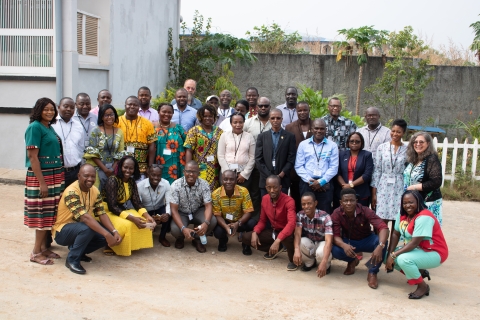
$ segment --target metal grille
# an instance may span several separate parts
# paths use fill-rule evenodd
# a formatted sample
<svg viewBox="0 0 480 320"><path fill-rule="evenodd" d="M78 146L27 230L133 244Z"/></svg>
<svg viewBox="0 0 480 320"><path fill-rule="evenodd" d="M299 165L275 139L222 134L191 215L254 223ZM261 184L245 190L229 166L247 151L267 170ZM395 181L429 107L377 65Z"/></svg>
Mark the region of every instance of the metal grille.
<svg viewBox="0 0 480 320"><path fill-rule="evenodd" d="M83 54L83 14L79 13L77 13L77 50L78 54Z"/></svg>
<svg viewBox="0 0 480 320"><path fill-rule="evenodd" d="M53 67L53 37L49 36L4 36L0 35L0 46L2 54L0 58L0 66L31 67Z"/></svg>
<svg viewBox="0 0 480 320"><path fill-rule="evenodd" d="M85 54L88 55L93 56L97 56L98 54L98 19L90 16L86 15L85 24Z"/></svg>
<svg viewBox="0 0 480 320"><path fill-rule="evenodd" d="M53 29L53 0L0 0L0 28L5 29Z"/></svg>

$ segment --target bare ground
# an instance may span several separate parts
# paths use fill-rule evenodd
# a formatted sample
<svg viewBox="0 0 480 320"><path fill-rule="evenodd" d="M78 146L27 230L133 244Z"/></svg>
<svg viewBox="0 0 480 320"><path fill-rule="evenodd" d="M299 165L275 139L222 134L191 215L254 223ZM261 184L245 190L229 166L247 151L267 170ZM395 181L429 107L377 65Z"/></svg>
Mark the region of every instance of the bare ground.
<svg viewBox="0 0 480 320"><path fill-rule="evenodd" d="M357 319L391 318L416 319L452 318L478 319L480 312L480 234L477 228L480 203L444 202L444 231L450 250L450 257L440 268L429 270L432 276L430 296L418 301L407 299L408 293L414 290L400 273L396 272L387 275L383 269L379 274L379 289L373 290L366 285L367 270L362 262L353 276L344 276L345 263L334 260L331 274L322 279L317 279L313 270L306 273L300 271L290 272L286 270L287 257L285 252L274 261L265 261L261 253L254 250L253 256L243 256L238 241L230 241L228 251L220 254L216 249L218 242L213 238L208 238L207 254L199 254L187 241L184 249L164 248L156 240L154 248L137 251L130 257L106 257L99 251L92 254L93 263L83 263L88 273L82 276L71 273L64 265L68 249L54 244L54 250L63 257L52 266L43 266L29 262L29 253L33 246L33 231L23 227L23 187L16 185L0 185L0 243L5 250L0 259L0 318L15 319L26 317L76 319L109 319L113 318L178 319L332 319L336 318ZM153 234L157 240L158 230ZM169 234L168 239L173 243L173 239Z"/></svg>

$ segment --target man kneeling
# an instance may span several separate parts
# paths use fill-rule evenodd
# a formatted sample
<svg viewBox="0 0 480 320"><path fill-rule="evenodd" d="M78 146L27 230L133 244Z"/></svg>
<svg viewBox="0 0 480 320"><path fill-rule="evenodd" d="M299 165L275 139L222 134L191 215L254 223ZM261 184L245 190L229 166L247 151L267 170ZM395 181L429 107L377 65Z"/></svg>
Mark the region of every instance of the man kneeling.
<svg viewBox="0 0 480 320"><path fill-rule="evenodd" d="M59 245L68 246L70 251L67 257L65 265L73 272L79 274L85 274L86 270L81 266L80 261L90 262L92 259L85 255L94 251L107 245L111 247L119 244L122 240L118 233L114 228L109 218L105 213L102 203L102 199L98 190L94 185L96 178L96 172L94 167L89 164L85 164L80 169L78 176L78 181L74 182L64 191L59 204L56 222L52 229L52 233L55 240ZM95 217L99 218L101 225L95 219Z"/></svg>
<svg viewBox="0 0 480 320"><path fill-rule="evenodd" d="M345 275L350 275L355 273L355 267L360 263L355 252L372 252L371 258L367 264L369 268L367 279L369 287L375 289L378 287L377 274L385 256L387 248L388 228L381 218L376 215L374 211L357 203L357 197L354 189L349 188L341 190L340 197L340 202L341 206L334 211L332 215L334 240L334 244L332 252L334 258L348 262L347 268L344 272ZM371 225L378 231L378 236L371 231Z"/></svg>

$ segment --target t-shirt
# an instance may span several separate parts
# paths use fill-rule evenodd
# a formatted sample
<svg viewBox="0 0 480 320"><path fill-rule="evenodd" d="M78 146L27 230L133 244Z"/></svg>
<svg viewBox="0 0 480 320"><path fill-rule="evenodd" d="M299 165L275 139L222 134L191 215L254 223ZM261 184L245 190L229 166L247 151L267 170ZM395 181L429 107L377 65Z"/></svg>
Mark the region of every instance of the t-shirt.
<svg viewBox="0 0 480 320"><path fill-rule="evenodd" d="M55 131L52 126L46 127L39 121L33 121L27 128L25 134L26 149L39 149L38 158L42 169L55 168L62 167L61 143ZM32 166L28 157L28 153L26 153L26 159L25 164L27 168Z"/></svg>

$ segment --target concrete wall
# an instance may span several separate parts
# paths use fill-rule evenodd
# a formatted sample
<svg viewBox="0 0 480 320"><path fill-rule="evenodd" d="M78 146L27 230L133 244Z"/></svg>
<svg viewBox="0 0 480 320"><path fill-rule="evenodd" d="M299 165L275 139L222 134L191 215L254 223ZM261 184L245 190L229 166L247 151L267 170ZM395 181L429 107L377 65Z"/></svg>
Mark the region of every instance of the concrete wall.
<svg viewBox="0 0 480 320"><path fill-rule="evenodd" d="M79 71L79 83L78 92L85 92L89 94L91 98L92 102L92 106L96 106L97 100L96 102L97 96L99 91L105 88L108 88L108 80L109 70L104 70L88 69L81 68Z"/></svg>
<svg viewBox="0 0 480 320"><path fill-rule="evenodd" d="M56 93L55 81L27 81L5 80L0 80L0 108L5 107L12 107L21 108L23 107L30 108L34 106L37 99L43 97L47 97L55 101L55 91ZM2 113L0 117L4 117ZM1 126L0 129L4 132Z"/></svg>
<svg viewBox="0 0 480 320"><path fill-rule="evenodd" d="M25 157L26 153L24 135L29 122L29 115L5 114L0 114L0 143L2 150L0 158L0 168L21 169L25 169ZM34 105L35 101L33 101L32 106Z"/></svg>
<svg viewBox="0 0 480 320"><path fill-rule="evenodd" d="M359 69L354 56L349 65L343 60L337 63L335 55L279 55L257 54L258 62L251 67L237 66L231 70L234 72L234 82L243 94L248 87L253 86L258 88L260 95L269 97L272 101L272 105L284 104L284 93L287 86L304 84L318 90L323 90L323 94L327 97L337 93L347 94L347 109L354 111L356 98ZM410 125L425 125L428 119L438 119L438 124L452 124L456 118L465 120L473 116L478 117L480 113L480 67L459 67L439 66L431 73L436 79L426 88L420 110L410 115ZM363 92L364 88L375 82L376 78L382 76L383 66L381 58L370 57L363 74L361 102L369 96ZM361 115L368 106L367 104L361 103ZM473 115L468 115L471 110Z"/></svg>

